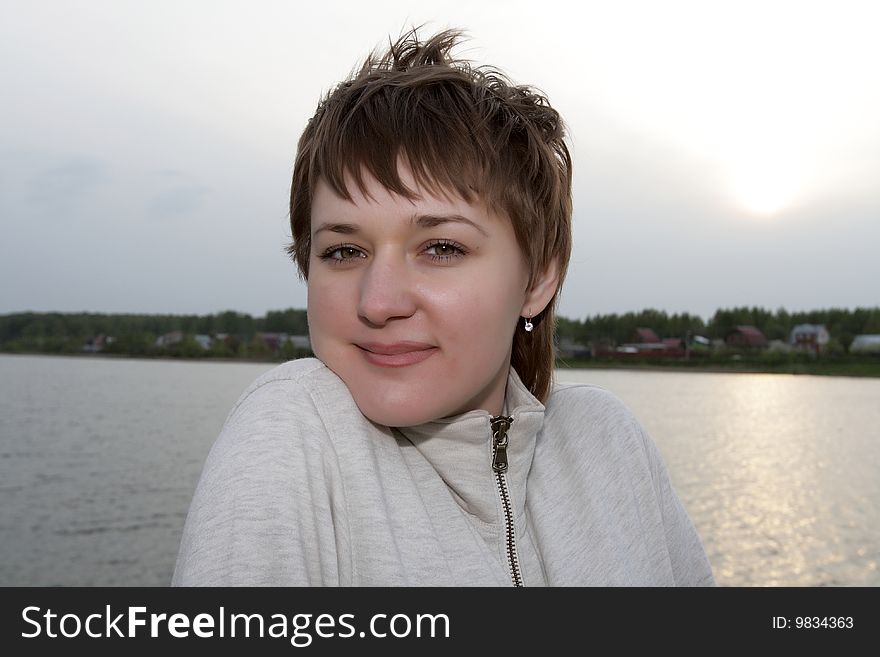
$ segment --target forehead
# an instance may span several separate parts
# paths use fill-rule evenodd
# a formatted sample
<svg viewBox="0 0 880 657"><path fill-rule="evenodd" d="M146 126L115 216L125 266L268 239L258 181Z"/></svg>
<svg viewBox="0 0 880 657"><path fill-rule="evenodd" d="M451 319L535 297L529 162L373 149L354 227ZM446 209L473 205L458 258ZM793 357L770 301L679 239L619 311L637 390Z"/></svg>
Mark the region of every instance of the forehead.
<svg viewBox="0 0 880 657"><path fill-rule="evenodd" d="M407 208L429 205L478 208L483 205L479 200L469 202L453 191L443 189L433 190L416 185L413 181L405 181L407 186L414 194L413 198L409 198L385 187L371 176L364 178L363 190L353 179L346 181L346 189L351 199L347 199L337 193L323 177L318 180L313 196L312 206L313 212L329 207L336 209L346 205L365 210L375 207L388 208L400 207Z"/></svg>
<svg viewBox="0 0 880 657"><path fill-rule="evenodd" d="M419 183L405 165L400 165L399 176L405 187L413 192L413 199L387 188L366 170L362 170L362 185L347 171L345 175L345 187L351 198L347 199L338 194L323 177L319 178L314 191L311 207L311 221L313 232L317 223L352 219L364 222L394 218L410 219L423 215L456 215L467 219L487 231L502 220L475 193L471 200L467 200L454 190L439 186L425 186Z"/></svg>

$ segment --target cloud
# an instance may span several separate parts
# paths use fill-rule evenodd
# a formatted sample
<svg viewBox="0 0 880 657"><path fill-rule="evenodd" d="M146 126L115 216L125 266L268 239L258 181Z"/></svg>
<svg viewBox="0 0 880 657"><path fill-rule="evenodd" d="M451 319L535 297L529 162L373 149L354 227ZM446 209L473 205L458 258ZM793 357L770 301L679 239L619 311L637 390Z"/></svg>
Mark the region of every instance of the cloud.
<svg viewBox="0 0 880 657"><path fill-rule="evenodd" d="M192 213L200 207L204 196L211 189L201 186L179 186L164 191L152 197L147 204L148 211L155 216L179 215Z"/></svg>
<svg viewBox="0 0 880 657"><path fill-rule="evenodd" d="M88 156L75 156L37 174L26 183L26 199L28 203L39 208L51 210L68 209L78 205L100 187L110 180L109 168L105 162Z"/></svg>

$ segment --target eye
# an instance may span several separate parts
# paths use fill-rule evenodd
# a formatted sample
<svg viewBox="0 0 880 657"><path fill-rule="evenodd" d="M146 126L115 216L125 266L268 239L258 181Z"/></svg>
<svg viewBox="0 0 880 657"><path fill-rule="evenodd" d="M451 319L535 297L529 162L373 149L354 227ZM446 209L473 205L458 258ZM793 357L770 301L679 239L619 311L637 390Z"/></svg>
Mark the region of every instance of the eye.
<svg viewBox="0 0 880 657"><path fill-rule="evenodd" d="M463 246L448 240L439 240L430 244L426 247L426 251L433 262L448 262L455 258L460 258L466 255L467 251Z"/></svg>
<svg viewBox="0 0 880 657"><path fill-rule="evenodd" d="M321 260L335 264L339 264L348 261L355 260L359 258L364 258L367 256L360 249L352 245L343 244L330 247L318 256Z"/></svg>

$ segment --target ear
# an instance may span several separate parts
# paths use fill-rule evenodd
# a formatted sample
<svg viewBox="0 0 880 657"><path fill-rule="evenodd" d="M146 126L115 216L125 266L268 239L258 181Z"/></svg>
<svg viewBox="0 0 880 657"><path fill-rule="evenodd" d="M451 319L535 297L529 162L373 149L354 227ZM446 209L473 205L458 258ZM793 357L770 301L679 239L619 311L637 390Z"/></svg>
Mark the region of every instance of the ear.
<svg viewBox="0 0 880 657"><path fill-rule="evenodd" d="M527 291L525 299L520 315L524 317L536 317L547 307L557 290L559 283L559 268L556 259L553 259L545 270L535 280L530 290Z"/></svg>

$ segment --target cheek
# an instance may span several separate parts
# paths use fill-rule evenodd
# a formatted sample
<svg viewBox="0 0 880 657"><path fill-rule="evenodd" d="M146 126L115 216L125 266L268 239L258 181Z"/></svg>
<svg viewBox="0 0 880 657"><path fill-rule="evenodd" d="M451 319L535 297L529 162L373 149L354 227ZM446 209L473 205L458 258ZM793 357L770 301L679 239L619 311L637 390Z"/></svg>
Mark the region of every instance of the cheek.
<svg viewBox="0 0 880 657"><path fill-rule="evenodd" d="M348 314L343 311L347 308L352 313L354 307L351 302L346 287L334 284L332 280L313 275L308 282L307 310L310 333L319 343L324 336L332 335L341 332L350 320Z"/></svg>
<svg viewBox="0 0 880 657"><path fill-rule="evenodd" d="M507 337L512 338L512 328L524 299L516 292L516 284L508 278L484 275L477 279L471 278L464 284L445 289L424 290L422 298L431 300L430 304L435 325L441 326L448 345L471 358L490 352L507 351Z"/></svg>

